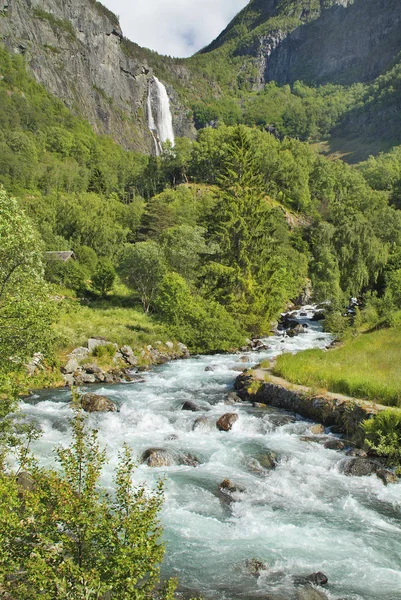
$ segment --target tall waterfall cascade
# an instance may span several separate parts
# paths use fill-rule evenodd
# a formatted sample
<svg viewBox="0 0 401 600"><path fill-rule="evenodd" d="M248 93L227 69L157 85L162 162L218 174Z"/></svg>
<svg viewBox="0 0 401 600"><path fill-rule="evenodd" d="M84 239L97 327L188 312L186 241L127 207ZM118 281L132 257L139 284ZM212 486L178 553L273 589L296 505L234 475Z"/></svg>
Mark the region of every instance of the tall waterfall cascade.
<svg viewBox="0 0 401 600"><path fill-rule="evenodd" d="M148 127L152 134L154 140L156 156L159 156L162 151L162 144L169 140L174 147L175 141L169 97L166 89L164 85L155 75L149 82L147 103L148 119Z"/></svg>

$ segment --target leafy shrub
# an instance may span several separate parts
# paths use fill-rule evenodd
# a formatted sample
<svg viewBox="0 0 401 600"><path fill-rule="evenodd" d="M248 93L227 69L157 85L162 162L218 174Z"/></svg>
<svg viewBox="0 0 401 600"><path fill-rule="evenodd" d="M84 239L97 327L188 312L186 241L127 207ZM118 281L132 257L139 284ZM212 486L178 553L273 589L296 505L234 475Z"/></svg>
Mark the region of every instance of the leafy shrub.
<svg viewBox="0 0 401 600"><path fill-rule="evenodd" d="M112 290L116 277L116 272L112 264L109 260L105 259L100 261L99 261L95 271L92 277L92 286L96 292L100 293L102 296L106 296L108 292Z"/></svg>
<svg viewBox="0 0 401 600"><path fill-rule="evenodd" d="M374 450L380 456L386 457L391 464L397 465L401 465L401 410L397 409L388 409L381 412L372 419L367 420L363 423L363 427L365 434L365 440L368 446Z"/></svg>
<svg viewBox="0 0 401 600"><path fill-rule="evenodd" d="M99 358L113 358L116 352L116 347L112 344L106 344L104 345L100 345L94 348L95 349L91 352L93 356Z"/></svg>

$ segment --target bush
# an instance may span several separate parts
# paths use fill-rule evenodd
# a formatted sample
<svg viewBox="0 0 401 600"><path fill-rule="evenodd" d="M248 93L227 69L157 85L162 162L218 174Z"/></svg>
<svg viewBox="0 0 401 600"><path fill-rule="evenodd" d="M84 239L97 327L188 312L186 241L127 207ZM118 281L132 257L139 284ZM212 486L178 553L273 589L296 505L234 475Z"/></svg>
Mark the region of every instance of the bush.
<svg viewBox="0 0 401 600"><path fill-rule="evenodd" d="M28 486L20 488L13 477L0 472L0 589L8 593L16 600L94 600L111 597L115 600L173 598L174 582L168 581L166 594L159 589L160 566L165 548L160 542L162 532L159 517L163 496L161 482L154 492L142 486L133 487L132 480L134 466L129 447L124 446L114 480L116 493L111 497L98 487L105 459L105 452L99 448L96 431L88 431L82 412L77 412L72 420L73 440L70 447L57 449L56 455L60 470L51 471L34 468L28 476Z"/></svg>
<svg viewBox="0 0 401 600"><path fill-rule="evenodd" d="M106 296L108 292L112 290L116 277L116 272L112 264L109 260L105 259L99 261L95 271L92 277L92 288L102 296Z"/></svg>
<svg viewBox="0 0 401 600"><path fill-rule="evenodd" d="M374 450L380 456L387 458L390 463L394 465L401 465L401 410L397 409L388 409L381 412L372 419L367 420L363 423L363 427L365 434L365 440L368 446Z"/></svg>
<svg viewBox="0 0 401 600"><path fill-rule="evenodd" d="M100 345L94 348L95 349L91 352L93 356L99 358L108 358L106 357L112 358L115 356L116 352L116 347L112 344L106 344L104 345Z"/></svg>

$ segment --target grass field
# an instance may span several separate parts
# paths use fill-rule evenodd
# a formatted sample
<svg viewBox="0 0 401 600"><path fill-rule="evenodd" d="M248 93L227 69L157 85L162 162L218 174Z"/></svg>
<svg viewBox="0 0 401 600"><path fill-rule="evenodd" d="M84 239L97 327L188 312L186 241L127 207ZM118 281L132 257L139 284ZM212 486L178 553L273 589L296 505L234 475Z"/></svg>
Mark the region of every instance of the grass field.
<svg viewBox="0 0 401 600"><path fill-rule="evenodd" d="M283 355L278 358L274 372L291 382L317 388L321 388L359 398L365 398L383 404L391 406L401 406L401 326L358 335L357 337L346 340L343 346L328 351L314 350L305 351L296 355Z"/></svg>

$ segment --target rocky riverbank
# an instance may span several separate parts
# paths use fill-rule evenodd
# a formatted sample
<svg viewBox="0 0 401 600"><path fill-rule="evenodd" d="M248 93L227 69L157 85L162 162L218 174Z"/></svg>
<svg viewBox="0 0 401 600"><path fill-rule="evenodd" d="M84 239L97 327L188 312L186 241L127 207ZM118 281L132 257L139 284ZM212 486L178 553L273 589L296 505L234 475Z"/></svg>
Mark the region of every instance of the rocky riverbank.
<svg viewBox="0 0 401 600"><path fill-rule="evenodd" d="M397 477L385 467L385 462L372 452L364 447L364 434L361 425L365 420L373 418L388 407L363 400L325 391L317 391L307 387L293 384L279 377L274 376L269 368L256 367L245 371L235 379L235 387L237 395L242 401L249 402L260 408L265 407L273 407L285 410L318 423L312 427L310 436L304 436L303 441L321 443L325 448L344 451L349 458L343 465L342 470L346 475L361 476L375 474L386 484L398 481Z"/></svg>

